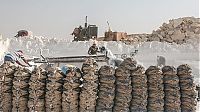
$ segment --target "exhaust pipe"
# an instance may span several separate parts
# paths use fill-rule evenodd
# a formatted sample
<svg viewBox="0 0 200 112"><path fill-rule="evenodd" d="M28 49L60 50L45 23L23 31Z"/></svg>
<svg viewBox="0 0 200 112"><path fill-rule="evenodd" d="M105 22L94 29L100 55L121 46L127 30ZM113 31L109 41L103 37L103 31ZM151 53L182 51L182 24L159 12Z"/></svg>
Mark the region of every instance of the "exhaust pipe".
<svg viewBox="0 0 200 112"><path fill-rule="evenodd" d="M87 28L87 17L86 15L85 22L85 28Z"/></svg>

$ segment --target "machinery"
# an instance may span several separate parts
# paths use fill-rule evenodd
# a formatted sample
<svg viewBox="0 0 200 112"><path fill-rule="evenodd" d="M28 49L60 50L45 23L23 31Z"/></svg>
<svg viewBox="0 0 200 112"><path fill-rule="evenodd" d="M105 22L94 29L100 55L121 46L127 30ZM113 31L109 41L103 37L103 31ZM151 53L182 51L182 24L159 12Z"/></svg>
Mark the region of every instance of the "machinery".
<svg viewBox="0 0 200 112"><path fill-rule="evenodd" d="M128 57L134 57L138 52L138 50L134 50L136 51L129 53L131 54L114 54L108 49L107 49L103 46L98 49L100 50L98 55L90 55L74 56L58 57L45 57L43 56L41 50L40 53L40 57L34 58L27 61L33 61L35 63L42 63L53 64L57 64L58 67L59 65L64 63L64 64L68 63L66 64L73 64L78 63L78 65L79 65L84 62L88 59L91 58L95 60L97 62L103 64L107 63L107 64L116 66L120 64L116 64L122 62L123 60L124 59Z"/></svg>
<svg viewBox="0 0 200 112"><path fill-rule="evenodd" d="M76 63L82 63L86 61L87 59L92 58L96 60L97 62L102 63L100 62L105 63L103 62L108 63L109 57L108 58L107 54L102 54L102 53L99 55L92 55L78 56L74 56L58 57L44 57L42 53L42 51L40 51L40 57L34 58L27 61L33 61L35 63L40 63L57 64L59 65L63 63L69 63L67 64L71 63L69 64Z"/></svg>
<svg viewBox="0 0 200 112"><path fill-rule="evenodd" d="M84 28L80 25L79 27L75 28L72 34L73 36L74 34L74 40L72 41L88 41L90 39L96 39L97 37L98 31L98 27L95 25L88 25L87 21L87 17L86 15L85 24Z"/></svg>
<svg viewBox="0 0 200 112"><path fill-rule="evenodd" d="M34 63L59 63L57 64L62 63L76 63L80 62L78 63L84 62L87 60L85 59L92 58L94 59L98 62L106 62L110 59L107 57L105 56L107 55L99 55L97 56L94 55L90 56L79 56L63 57L47 57L45 58L42 56L41 55L42 59L40 58L35 58L33 59Z"/></svg>
<svg viewBox="0 0 200 112"><path fill-rule="evenodd" d="M105 36L104 41L120 41L126 38L127 37L127 33L123 32L113 32L110 27L109 23L107 20L108 28L109 28L107 32L105 32Z"/></svg>

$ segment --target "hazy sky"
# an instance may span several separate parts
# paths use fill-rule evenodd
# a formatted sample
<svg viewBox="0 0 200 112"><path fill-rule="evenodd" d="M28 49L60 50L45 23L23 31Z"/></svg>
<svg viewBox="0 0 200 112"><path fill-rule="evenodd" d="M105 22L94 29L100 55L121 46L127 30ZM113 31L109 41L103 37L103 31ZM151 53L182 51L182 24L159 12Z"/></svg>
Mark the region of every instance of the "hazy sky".
<svg viewBox="0 0 200 112"><path fill-rule="evenodd" d="M75 27L81 25L83 26L85 21L85 17L87 14L89 24L96 24L99 28L99 36L103 36L105 31L108 29L106 21L110 22L111 29L114 31L124 31L130 34L133 33L150 33L154 30L158 28L163 22L168 22L169 19L177 18L181 17L190 16L199 17L199 0L0 0L0 34L3 34L3 36L10 37L14 36L18 30L23 29L32 31L34 35L40 36L57 37L66 37L70 38L70 35Z"/></svg>

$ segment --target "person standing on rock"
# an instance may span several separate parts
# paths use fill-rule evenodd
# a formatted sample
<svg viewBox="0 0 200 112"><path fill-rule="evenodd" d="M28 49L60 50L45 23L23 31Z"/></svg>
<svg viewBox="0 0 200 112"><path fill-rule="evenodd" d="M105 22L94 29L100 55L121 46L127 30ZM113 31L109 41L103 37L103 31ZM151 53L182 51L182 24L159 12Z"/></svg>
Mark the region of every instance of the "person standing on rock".
<svg viewBox="0 0 200 112"><path fill-rule="evenodd" d="M157 56L157 66L162 67L164 67L166 63L166 60L164 56Z"/></svg>
<svg viewBox="0 0 200 112"><path fill-rule="evenodd" d="M97 55L98 50L98 46L97 48L96 43L92 43L94 44L89 48L88 53L90 55Z"/></svg>
<svg viewBox="0 0 200 112"><path fill-rule="evenodd" d="M23 54L23 51L21 50L16 51L18 52L11 53L7 53L4 58L4 62L9 61L15 64L17 64L23 67L30 67L32 66L28 63L27 58L26 60Z"/></svg>

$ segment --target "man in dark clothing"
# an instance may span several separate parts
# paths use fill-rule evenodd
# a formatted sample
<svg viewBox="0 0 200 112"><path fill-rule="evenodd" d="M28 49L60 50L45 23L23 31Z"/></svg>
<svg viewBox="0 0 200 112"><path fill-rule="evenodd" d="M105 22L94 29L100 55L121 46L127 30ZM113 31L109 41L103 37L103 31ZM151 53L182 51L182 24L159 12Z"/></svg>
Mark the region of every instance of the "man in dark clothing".
<svg viewBox="0 0 200 112"><path fill-rule="evenodd" d="M98 48L95 43L89 48L88 53L90 55L97 55L98 49Z"/></svg>

